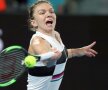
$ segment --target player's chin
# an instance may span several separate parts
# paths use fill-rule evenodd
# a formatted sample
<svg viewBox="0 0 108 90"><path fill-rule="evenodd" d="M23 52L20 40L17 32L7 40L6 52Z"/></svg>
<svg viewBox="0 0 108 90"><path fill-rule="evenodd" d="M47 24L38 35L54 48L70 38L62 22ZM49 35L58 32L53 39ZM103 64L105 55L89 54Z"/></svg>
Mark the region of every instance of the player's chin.
<svg viewBox="0 0 108 90"><path fill-rule="evenodd" d="M49 31L53 31L54 29L54 27L47 27L46 30Z"/></svg>
<svg viewBox="0 0 108 90"><path fill-rule="evenodd" d="M55 28L55 25L53 24L46 24L46 26L45 27L49 30L51 30Z"/></svg>

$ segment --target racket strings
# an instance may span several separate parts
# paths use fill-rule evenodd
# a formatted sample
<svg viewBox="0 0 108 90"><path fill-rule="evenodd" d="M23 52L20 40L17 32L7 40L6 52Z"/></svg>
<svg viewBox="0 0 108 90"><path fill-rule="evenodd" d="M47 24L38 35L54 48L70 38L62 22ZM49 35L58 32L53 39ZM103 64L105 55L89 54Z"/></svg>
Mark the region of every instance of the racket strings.
<svg viewBox="0 0 108 90"><path fill-rule="evenodd" d="M0 57L0 83L4 83L16 77L21 74L24 70L25 68L21 65L22 61L23 60L24 60L25 55L24 51L20 50L14 50L12 51L7 53L3 53Z"/></svg>

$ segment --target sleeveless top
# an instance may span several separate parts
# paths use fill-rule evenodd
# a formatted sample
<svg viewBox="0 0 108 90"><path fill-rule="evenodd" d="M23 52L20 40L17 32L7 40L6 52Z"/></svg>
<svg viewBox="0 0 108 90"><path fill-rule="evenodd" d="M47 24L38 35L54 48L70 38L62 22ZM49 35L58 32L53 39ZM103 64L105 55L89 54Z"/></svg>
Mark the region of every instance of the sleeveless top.
<svg viewBox="0 0 108 90"><path fill-rule="evenodd" d="M63 74L65 67L68 57L66 48L62 42L62 41L59 42L54 38L50 36L44 34L38 31L36 31L36 32L32 37L30 43L31 44L32 39L37 36L42 38L46 40L52 47L56 48L62 52L62 56L57 60L56 64L48 68L48 67L43 64L44 63L40 61L35 64L37 65L33 68L29 68L29 70L28 70L30 75L35 76L41 77L44 76L50 76L54 77L52 76L57 77L58 74L58 76L63 75Z"/></svg>

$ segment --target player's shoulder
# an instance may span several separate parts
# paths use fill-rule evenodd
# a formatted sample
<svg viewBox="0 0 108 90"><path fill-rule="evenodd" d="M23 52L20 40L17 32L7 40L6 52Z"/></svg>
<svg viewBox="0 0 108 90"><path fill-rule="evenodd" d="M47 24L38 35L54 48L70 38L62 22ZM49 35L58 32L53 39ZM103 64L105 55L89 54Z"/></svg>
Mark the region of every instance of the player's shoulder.
<svg viewBox="0 0 108 90"><path fill-rule="evenodd" d="M45 42L46 41L42 38L38 36L35 36L32 40L32 44L35 45L39 45Z"/></svg>

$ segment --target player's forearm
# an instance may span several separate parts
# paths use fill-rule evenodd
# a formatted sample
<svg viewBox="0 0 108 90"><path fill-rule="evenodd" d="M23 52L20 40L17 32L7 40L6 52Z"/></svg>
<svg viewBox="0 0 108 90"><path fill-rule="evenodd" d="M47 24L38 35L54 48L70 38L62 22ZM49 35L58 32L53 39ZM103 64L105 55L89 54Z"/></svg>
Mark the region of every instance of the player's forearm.
<svg viewBox="0 0 108 90"><path fill-rule="evenodd" d="M68 51L68 58L77 57L84 56L84 53L82 48L77 48L75 49L70 49L66 50Z"/></svg>

